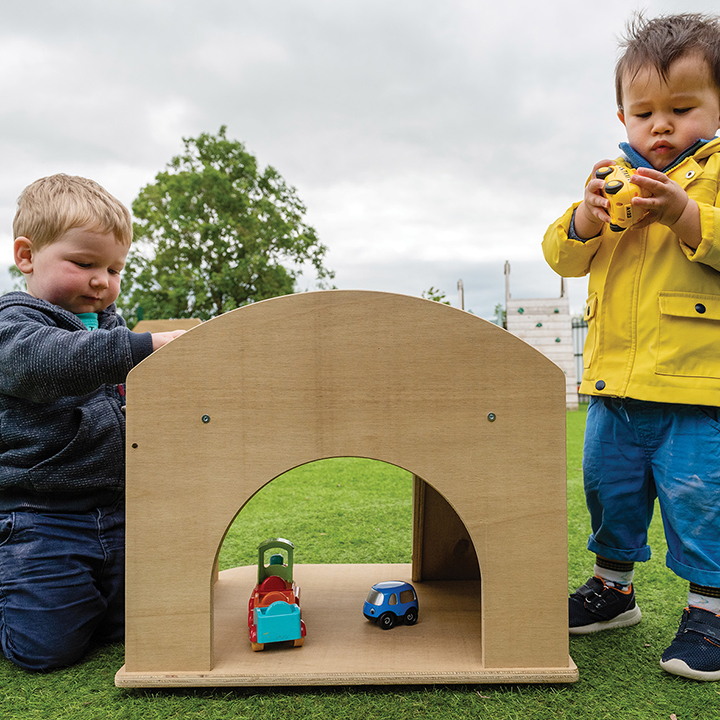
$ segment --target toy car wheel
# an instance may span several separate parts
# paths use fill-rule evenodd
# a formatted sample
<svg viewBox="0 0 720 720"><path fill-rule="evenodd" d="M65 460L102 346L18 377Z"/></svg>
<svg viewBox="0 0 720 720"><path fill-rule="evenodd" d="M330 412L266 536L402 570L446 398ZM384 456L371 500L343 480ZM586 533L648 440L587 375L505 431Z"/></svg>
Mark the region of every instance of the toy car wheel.
<svg viewBox="0 0 720 720"><path fill-rule="evenodd" d="M605 193L613 195L618 193L623 187L623 182L619 180L611 180L606 183L604 187Z"/></svg>
<svg viewBox="0 0 720 720"><path fill-rule="evenodd" d="M418 618L417 611L415 608L411 608L404 614L404 622L408 625L412 625L416 623Z"/></svg>
<svg viewBox="0 0 720 720"><path fill-rule="evenodd" d="M382 629L387 630L392 628L395 624L395 620L396 618L394 614L390 612L386 612L379 617L378 623Z"/></svg>
<svg viewBox="0 0 720 720"><path fill-rule="evenodd" d="M612 167L604 166L596 170L596 177L600 179L604 179L605 178L612 173Z"/></svg>

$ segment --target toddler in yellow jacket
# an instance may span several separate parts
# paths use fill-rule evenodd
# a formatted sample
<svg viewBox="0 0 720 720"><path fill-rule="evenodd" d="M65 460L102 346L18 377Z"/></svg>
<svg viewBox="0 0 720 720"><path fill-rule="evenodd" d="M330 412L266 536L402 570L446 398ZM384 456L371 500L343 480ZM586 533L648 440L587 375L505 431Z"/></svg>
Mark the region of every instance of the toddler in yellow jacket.
<svg viewBox="0 0 720 720"><path fill-rule="evenodd" d="M647 532L657 497L661 509L668 547L666 566L691 584L677 636L662 655L661 666L668 672L699 680L720 680L720 318L720 139L714 139L720 125L720 19L697 14L683 14L646 20L639 14L631 21L616 72L618 115L626 130L628 142L620 145L625 157L596 163L581 200L549 227L542 245L547 262L562 276L589 276L588 327L581 392L592 396L588 411L583 463L585 492L593 529L587 548L596 555L594 575L569 598L570 634L583 634L637 624L642 619L632 583L634 563L650 559ZM611 197L597 171L614 164L625 166L642 193L631 201L641 221L623 230L610 222Z"/></svg>

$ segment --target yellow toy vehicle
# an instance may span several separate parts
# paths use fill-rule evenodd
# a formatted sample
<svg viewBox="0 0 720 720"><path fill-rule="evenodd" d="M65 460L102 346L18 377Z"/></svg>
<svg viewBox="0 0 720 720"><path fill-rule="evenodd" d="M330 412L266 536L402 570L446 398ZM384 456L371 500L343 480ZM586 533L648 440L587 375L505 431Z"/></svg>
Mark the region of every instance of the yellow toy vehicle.
<svg viewBox="0 0 720 720"><path fill-rule="evenodd" d="M595 174L597 178L605 180L603 193L610 201L610 206L607 211L611 218L610 229L615 232L620 232L637 223L644 216L645 211L632 205L631 202L632 198L641 196L641 189L629 181L633 173L626 168L618 165L600 167Z"/></svg>

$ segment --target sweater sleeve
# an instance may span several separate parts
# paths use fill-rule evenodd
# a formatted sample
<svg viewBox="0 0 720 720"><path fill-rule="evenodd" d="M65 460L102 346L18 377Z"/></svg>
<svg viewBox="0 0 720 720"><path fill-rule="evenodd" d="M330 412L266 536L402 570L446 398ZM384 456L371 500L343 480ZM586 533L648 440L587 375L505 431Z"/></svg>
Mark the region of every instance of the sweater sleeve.
<svg viewBox="0 0 720 720"><path fill-rule="evenodd" d="M58 327L47 315L37 309L19 306L4 308L0 316L0 393L37 402L49 402L64 396L83 396L107 383L122 383L133 366L152 352L152 341L148 334L141 334L134 338L126 327L120 326L110 329L100 329L89 332Z"/></svg>

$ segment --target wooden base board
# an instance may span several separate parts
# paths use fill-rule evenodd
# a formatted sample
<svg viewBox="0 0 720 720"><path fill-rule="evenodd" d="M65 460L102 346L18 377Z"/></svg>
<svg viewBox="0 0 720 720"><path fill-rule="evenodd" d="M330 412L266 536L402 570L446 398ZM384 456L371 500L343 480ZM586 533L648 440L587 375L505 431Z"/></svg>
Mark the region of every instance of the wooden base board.
<svg viewBox="0 0 720 720"><path fill-rule="evenodd" d="M259 686L518 683L569 683L578 680L577 668L569 656L567 667L484 669L481 662L480 634L481 630L479 581L438 581L415 583L420 605L418 623L411 627L400 624L387 631L364 619L362 612L363 603L372 584L385 580L410 580L410 564L369 565L295 565L295 579L301 589L302 610L308 633L304 647L293 648L283 644L267 646L263 652L252 652L247 633L247 604L256 580L255 566L236 568L221 572L214 591L214 668L208 672L130 672L123 666L116 675L115 684L121 687Z"/></svg>

